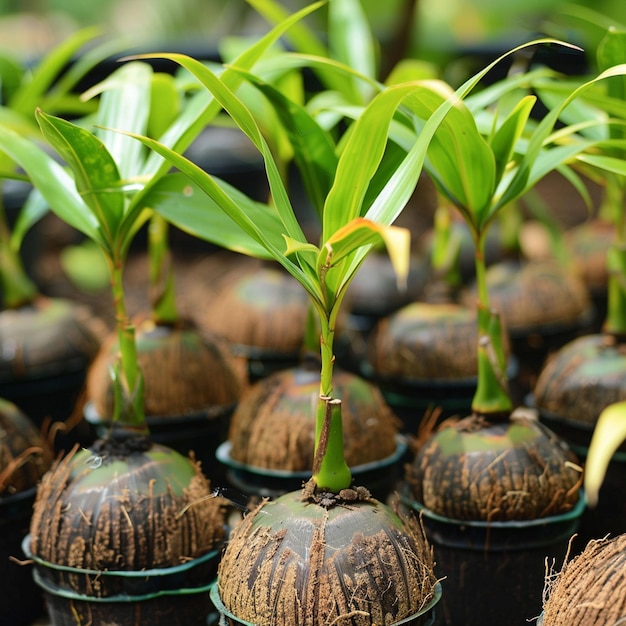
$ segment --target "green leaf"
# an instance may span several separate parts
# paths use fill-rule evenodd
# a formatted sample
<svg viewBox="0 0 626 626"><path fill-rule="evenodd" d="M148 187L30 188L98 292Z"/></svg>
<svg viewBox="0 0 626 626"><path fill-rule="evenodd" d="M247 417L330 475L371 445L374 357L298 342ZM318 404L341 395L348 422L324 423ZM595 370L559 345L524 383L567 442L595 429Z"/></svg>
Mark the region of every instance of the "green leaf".
<svg viewBox="0 0 626 626"><path fill-rule="evenodd" d="M599 169L626 177L626 162L624 159L600 154L587 154L583 153L577 155L577 160L593 166Z"/></svg>
<svg viewBox="0 0 626 626"><path fill-rule="evenodd" d="M91 133L65 120L37 111L37 118L44 136L64 159L74 174L76 188L98 222L107 241L110 245L115 241L124 213L124 200L117 164L102 142Z"/></svg>
<svg viewBox="0 0 626 626"><path fill-rule="evenodd" d="M11 232L10 239L11 248L16 252L20 250L23 239L26 234L34 224L38 222L49 210L48 204L38 190L35 188L29 193L28 197L20 210Z"/></svg>
<svg viewBox="0 0 626 626"><path fill-rule="evenodd" d="M323 129L319 125L306 109L286 97L272 86L267 84L250 74L246 74L246 79L257 87L272 103L288 136L294 152L294 158L309 198L321 217L325 199L332 185L338 161L333 144L328 133Z"/></svg>
<svg viewBox="0 0 626 626"><path fill-rule="evenodd" d="M180 173L170 174L158 181L144 198L146 205L162 216L169 222L178 228L194 236L224 248L262 259L274 258L263 245L223 211L199 186ZM240 191L225 182L213 177L214 184L250 217L277 249L284 246L280 229L280 220L273 207L253 201Z"/></svg>
<svg viewBox="0 0 626 626"><path fill-rule="evenodd" d="M599 492L610 461L620 445L626 438L626 402L618 402L607 407L601 412L595 427L589 449L585 466L584 486L588 504L592 507L597 504Z"/></svg>
<svg viewBox="0 0 626 626"><path fill-rule="evenodd" d="M302 269L288 259L284 252L285 246L283 241L280 247L276 244L277 239L286 234L282 229L282 219L276 221L271 227L268 223L268 228L263 231L247 213L247 206L239 206L239 197L231 197L227 191L210 175L189 160L156 141L144 136L131 135L148 147L157 152L167 159L203 191L223 211L253 240L257 242L267 253L271 257L280 263L300 282L313 298L319 299L321 294L318 287ZM201 228L197 227L199 233Z"/></svg>
<svg viewBox="0 0 626 626"><path fill-rule="evenodd" d="M97 242L104 247L107 243L102 235L99 222L89 209L78 193L73 179L62 166L34 143L26 139L9 129L0 126L0 143L4 151L25 171L35 187L39 190L49 204L52 210L59 218L91 239Z"/></svg>
<svg viewBox="0 0 626 626"><path fill-rule="evenodd" d="M85 99L101 94L96 120L97 127L94 133L102 142L115 164L121 178L127 180L137 176L141 173L144 161L143 148L139 143L119 133L114 133L107 129L115 128L139 134L146 134L151 107L151 96L153 72L151 66L143 62L132 62L123 65L103 81L84 94Z"/></svg>
<svg viewBox="0 0 626 626"><path fill-rule="evenodd" d="M328 35L331 57L362 75L374 79L377 75L377 46L362 6L360 0L342 0L341 2L331 1L328 5ZM349 88L355 102L365 103L371 96L371 88L358 79L345 84L344 91Z"/></svg>
<svg viewBox="0 0 626 626"><path fill-rule="evenodd" d="M284 233L290 237L302 241L307 241L294 214L276 162L253 116L240 99L212 72L201 63L190 57L178 54L164 56L177 62L194 75L213 95L224 108L239 127L249 138L263 156L267 172L271 193L283 223Z"/></svg>
<svg viewBox="0 0 626 626"><path fill-rule="evenodd" d="M514 153L518 140L521 136L525 128L531 112L536 101L536 96L526 96L520 100L514 109L497 130L490 142L490 145L496 161L496 169L495 180L499 181L502 177L506 168Z"/></svg>
<svg viewBox="0 0 626 626"><path fill-rule="evenodd" d="M213 96L210 91L200 91L192 100L192 104L186 107L180 119L159 139L162 144L181 153L187 149L193 140L221 110L221 105ZM256 43L245 50L239 56L231 65L243 71L251 70L262 57L286 32L295 27L302 18L321 7L325 3L317 2L287 17ZM169 167L168 161L156 152L152 151L143 172L164 174ZM221 80L231 89L235 89L243 82L243 77L231 67L224 70L221 75ZM142 59L167 58L178 63L181 55L170 55L162 53L139 55L133 58Z"/></svg>
<svg viewBox="0 0 626 626"><path fill-rule="evenodd" d="M407 97L418 89L420 84L416 82L391 86L376 96L363 111L354 125L339 160L334 182L326 200L323 216L323 229L322 240L327 241L331 235L350 222L361 215L362 204L371 181L377 170L384 154L391 122L399 106Z"/></svg>

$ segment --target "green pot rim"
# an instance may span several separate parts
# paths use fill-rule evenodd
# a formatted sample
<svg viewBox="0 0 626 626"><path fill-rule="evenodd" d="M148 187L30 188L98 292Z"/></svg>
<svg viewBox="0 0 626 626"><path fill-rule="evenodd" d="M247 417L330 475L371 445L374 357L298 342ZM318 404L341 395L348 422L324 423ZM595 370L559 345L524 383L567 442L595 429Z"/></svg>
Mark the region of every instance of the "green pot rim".
<svg viewBox="0 0 626 626"><path fill-rule="evenodd" d="M210 590L210 597L216 609L223 615L238 621L244 626L257 626L256 624L244 620L232 614L224 605L221 600L218 587L217 580L212 583ZM416 613L390 625L392 626L401 626L425 614L434 608L441 598L442 594L442 585L438 581L435 586L435 591L433 599L426 606Z"/></svg>
<svg viewBox="0 0 626 626"><path fill-rule="evenodd" d="M219 547L200 556L175 566L138 570L97 570L73 567L53 563L43 559L33 554L30 550L30 533L24 537L22 544L22 549L27 558L42 567L58 571L71 573L79 575L106 576L125 578L146 578L152 576L165 576L175 574L186 571L211 560L220 554L223 546L221 544Z"/></svg>
<svg viewBox="0 0 626 626"><path fill-rule="evenodd" d="M420 514L435 521L453 525L487 529L504 529L527 528L535 526L544 526L548 524L555 524L570 520L574 520L582 515L587 503L584 491L580 488L579 493L579 498L576 504L571 510L561 514L526 520L493 521L473 520L463 520L447 517L439 514L429 509L419 502L402 494L400 496L401 501L406 505L415 510Z"/></svg>

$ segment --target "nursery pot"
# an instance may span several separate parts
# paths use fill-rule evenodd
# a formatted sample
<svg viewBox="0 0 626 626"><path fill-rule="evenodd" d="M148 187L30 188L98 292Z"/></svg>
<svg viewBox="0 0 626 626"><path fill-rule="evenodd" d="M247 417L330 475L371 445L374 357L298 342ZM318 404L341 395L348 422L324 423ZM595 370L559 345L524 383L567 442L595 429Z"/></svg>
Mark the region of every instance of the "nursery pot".
<svg viewBox="0 0 626 626"><path fill-rule="evenodd" d="M433 543L436 557L435 574L445 580L446 591L438 609L439 625L454 626L476 624L483 626L524 626L539 614L542 607L542 593L546 562L561 562L566 555L570 538L575 534L585 503L582 496L575 508L563 514L534 520L499 522L483 522L451 519L434 513L403 494L403 503L420 514L429 540Z"/></svg>
<svg viewBox="0 0 626 626"><path fill-rule="evenodd" d="M44 593L52 626L80 626L90 624L129 626L157 625L170 626L205 626L211 607L208 592L216 574L221 548L176 566L138 571L100 571L56 565L31 554L29 549L30 537L25 536L22 546L25 554L33 563L33 577ZM100 590L98 598L89 593L95 586Z"/></svg>
<svg viewBox="0 0 626 626"><path fill-rule="evenodd" d="M545 557L561 559L565 556L569 539L574 532L585 506L580 487L582 476L574 455L561 440L538 421L535 414L525 409L519 409L509 414L487 416L476 414L442 424L420 442L413 460L406 468L406 481L400 488L403 504L421 514L428 539L434 544L437 577L445 576L447 589L441 610L445 625L469 624L521 626L540 613Z"/></svg>
<svg viewBox="0 0 626 626"><path fill-rule="evenodd" d="M0 596L0 626L26 626L45 613L43 597L34 582L29 568L11 560L19 558L22 539L28 531L36 487L24 491L0 497L0 580L2 580L2 592Z"/></svg>
<svg viewBox="0 0 626 626"><path fill-rule="evenodd" d="M291 471L257 467L242 463L237 461L230 456L231 442L225 440L217 449L216 454L217 458L226 469L226 480L234 488L249 496L276 498L288 492L297 490L311 477L311 471ZM399 434L396 438L396 449L392 454L382 459L350 467L350 469L356 483L366 485L374 497L384 500L395 488L401 462L407 453L408 445L405 437Z"/></svg>

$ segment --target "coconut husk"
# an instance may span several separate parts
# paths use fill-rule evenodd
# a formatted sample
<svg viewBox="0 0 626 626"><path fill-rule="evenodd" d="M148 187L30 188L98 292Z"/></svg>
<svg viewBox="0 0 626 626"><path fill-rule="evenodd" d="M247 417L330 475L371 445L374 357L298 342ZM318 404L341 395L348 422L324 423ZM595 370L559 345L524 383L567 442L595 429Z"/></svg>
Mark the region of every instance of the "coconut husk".
<svg viewBox="0 0 626 626"><path fill-rule="evenodd" d="M609 405L626 399L626 342L608 334L590 334L575 339L550 356L538 377L534 390L534 400L537 407L556 416L573 421L585 426L594 425L603 409Z"/></svg>
<svg viewBox="0 0 626 626"><path fill-rule="evenodd" d="M230 343L275 353L298 353L302 345L309 307L309 298L306 292L296 280L279 267L259 265L252 267L243 266L238 272L232 272L229 281L221 283L221 287L204 294L197 306L196 318L199 324L223 335Z"/></svg>
<svg viewBox="0 0 626 626"><path fill-rule="evenodd" d="M243 395L231 418L229 437L232 447L230 453L233 459L251 466L292 471L306 471L312 468L315 437L315 423L320 381L319 367L303 366L277 373L252 385ZM354 466L388 457L396 450L396 437L400 424L376 387L357 376L341 370L336 369L333 384L335 396L342 398L342 418L345 456L348 465Z"/></svg>
<svg viewBox="0 0 626 626"><path fill-rule="evenodd" d="M40 297L31 305L15 309L8 309L0 312L0 333L2 348L0 362L0 382L7 382L56 376L86 368L97 352L105 332L105 327L91 312L87 307L66 300Z"/></svg>
<svg viewBox="0 0 626 626"><path fill-rule="evenodd" d="M476 348L478 341L476 310L454 304L434 304L417 302L408 305L380 321L371 333L368 344L368 361L375 376L386 378L408 380L455 379L466 379L477 375Z"/></svg>
<svg viewBox="0 0 626 626"><path fill-rule="evenodd" d="M273 502L264 502L246 517L232 534L219 568L218 583L221 600L228 610L239 618L260 626L328 626L347 623L359 626L390 625L416 613L433 599L436 583L432 551L421 528L413 518L401 519L377 501L361 502L327 509L319 505L301 502L300 492L293 492Z"/></svg>
<svg viewBox="0 0 626 626"><path fill-rule="evenodd" d="M620 535L614 538L606 538L589 542L583 552L565 563L560 573L556 574L550 572L547 577L544 592L544 606L542 626L616 626L626 622L626 587L624 575L626 568L626 535Z"/></svg>
<svg viewBox="0 0 626 626"><path fill-rule="evenodd" d="M525 411L520 411L505 422L491 422L482 417L473 415L463 419L449 419L439 425L432 436L424 438L424 443L417 451L413 462L406 467L406 478L416 500L432 511L446 517L461 520L494 521L529 520L560 514L570 510L578 503L582 473L575 456L560 439Z"/></svg>
<svg viewBox="0 0 626 626"><path fill-rule="evenodd" d="M487 271L487 282L489 293L490 305L499 312L509 331L525 331L537 326L556 325L577 325L585 314L589 312L591 304L588 289L581 277L558 262L547 260L536 260L521 265L514 263L501 263L490 266ZM460 302L468 306L475 306L476 300L475 287L461 292Z"/></svg>
<svg viewBox="0 0 626 626"><path fill-rule="evenodd" d="M223 502L212 493L210 485L195 462L167 448L155 444L122 451L104 446L99 449L73 451L57 462L41 481L34 507L31 523L31 552L38 557L54 564L94 570L138 570L174 566L204 554L218 546L224 535L224 519Z"/></svg>
<svg viewBox="0 0 626 626"><path fill-rule="evenodd" d="M34 487L51 465L53 460L53 452L48 444L28 418L14 405L6 400L0 399L0 497L11 495Z"/></svg>
<svg viewBox="0 0 626 626"><path fill-rule="evenodd" d="M205 329L200 329L190 322L184 321L175 326L156 325L149 319L137 320L136 341L139 363L143 374L145 387L145 411L147 416L167 416L184 415L213 408L234 405L238 400L245 385L245 363L241 363L233 356L225 339ZM87 379L87 398L92 402L99 415L109 417L113 414L113 390L110 369L117 357L118 349L117 334L109 336L88 372Z"/></svg>

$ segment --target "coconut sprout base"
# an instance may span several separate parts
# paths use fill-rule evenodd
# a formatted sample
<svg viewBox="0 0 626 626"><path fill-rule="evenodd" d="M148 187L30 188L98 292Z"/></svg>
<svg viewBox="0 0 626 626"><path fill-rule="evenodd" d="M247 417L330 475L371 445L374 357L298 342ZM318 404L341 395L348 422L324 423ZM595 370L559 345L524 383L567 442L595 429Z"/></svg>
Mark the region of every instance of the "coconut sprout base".
<svg viewBox="0 0 626 626"><path fill-rule="evenodd" d="M314 489L309 485L306 489L288 493L273 501L264 501L244 518L231 535L219 567L216 593L227 614L237 617L232 623L253 624L257 626L328 626L339 623L357 626L389 625L403 623L408 618L424 614L438 598L438 582L433 574L434 563L432 551L418 522L412 517L400 517L399 513L369 496L366 489L351 489L345 498L312 493ZM310 502L308 498L319 499L320 503Z"/></svg>

